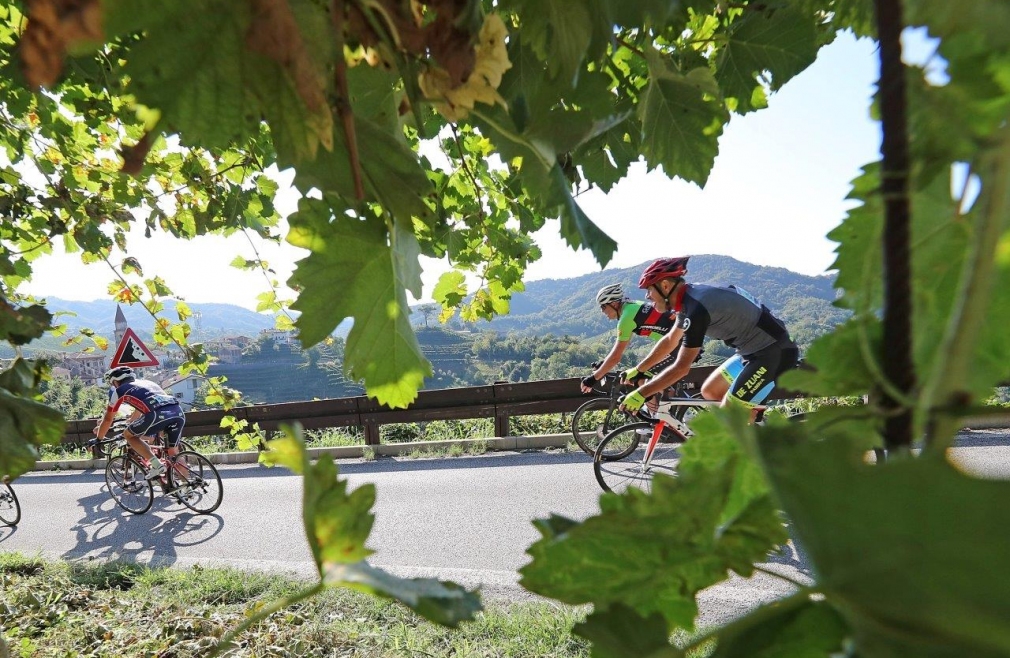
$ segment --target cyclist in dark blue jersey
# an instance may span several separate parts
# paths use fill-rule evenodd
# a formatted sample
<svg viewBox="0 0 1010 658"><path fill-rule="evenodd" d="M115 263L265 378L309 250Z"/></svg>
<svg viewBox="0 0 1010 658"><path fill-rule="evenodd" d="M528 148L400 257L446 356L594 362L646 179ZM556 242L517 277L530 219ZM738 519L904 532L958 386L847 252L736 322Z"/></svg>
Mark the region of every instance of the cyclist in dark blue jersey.
<svg viewBox="0 0 1010 658"><path fill-rule="evenodd" d="M674 362L646 384L625 397L624 407L632 412L638 410L647 398L682 379L687 374L706 336L722 340L737 352L709 377L702 386L702 394L705 399L727 401L730 397L756 409L773 390L776 377L798 364L799 353L784 324L753 296L737 286L718 287L684 282L689 257L659 259L645 269L639 283L659 309L676 314L676 325L637 366L626 371L625 378L630 380L660 361L679 346L679 353Z"/></svg>
<svg viewBox="0 0 1010 658"><path fill-rule="evenodd" d="M143 436L153 436L162 431L166 433L166 446L170 455L175 453L185 424L185 415L178 400L152 381L136 378L134 371L128 366L118 366L105 373L104 380L110 385L109 402L104 415L94 432L98 440L103 440L111 425L118 409L124 403L136 410L124 432L124 437L132 448L151 464L145 477L150 480L163 474L166 468L156 457Z"/></svg>

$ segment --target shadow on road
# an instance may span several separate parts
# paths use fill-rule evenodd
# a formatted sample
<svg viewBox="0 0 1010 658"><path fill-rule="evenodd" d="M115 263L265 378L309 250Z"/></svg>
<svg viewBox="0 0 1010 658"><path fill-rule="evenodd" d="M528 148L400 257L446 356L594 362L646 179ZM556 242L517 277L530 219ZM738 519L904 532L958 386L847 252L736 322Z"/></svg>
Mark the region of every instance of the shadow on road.
<svg viewBox="0 0 1010 658"><path fill-rule="evenodd" d="M162 565L172 565L177 559L176 547L193 546L207 541L220 533L225 525L220 515L196 515L173 499L157 494L152 507L146 514L136 515L126 512L116 505L103 486L99 492L77 500L84 516L72 528L77 538L77 545L62 554L65 559L125 560Z"/></svg>

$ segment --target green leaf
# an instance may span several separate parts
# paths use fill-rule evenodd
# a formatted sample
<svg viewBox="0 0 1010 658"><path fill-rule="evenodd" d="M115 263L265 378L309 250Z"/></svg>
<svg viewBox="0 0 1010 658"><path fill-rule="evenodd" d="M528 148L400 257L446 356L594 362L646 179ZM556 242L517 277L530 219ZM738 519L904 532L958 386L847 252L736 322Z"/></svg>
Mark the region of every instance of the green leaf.
<svg viewBox="0 0 1010 658"><path fill-rule="evenodd" d="M45 364L41 362L32 365L18 357L7 369L0 373L0 479L5 475L15 477L34 468L35 462L39 457L37 446L44 444L56 444L63 438L65 423L60 412L34 399L39 395L38 386Z"/></svg>
<svg viewBox="0 0 1010 658"><path fill-rule="evenodd" d="M687 19L686 5L678 0L641 0L637 2L625 2L621 0L614 0L608 3L613 15L613 19L616 24L631 28L641 25L647 25L657 28L670 25L675 27ZM708 13L714 8L714 4L711 0L697 1L691 2L691 10L696 13Z"/></svg>
<svg viewBox="0 0 1010 658"><path fill-rule="evenodd" d="M852 182L853 190L846 200L863 202L849 212L848 216L842 223L828 234L828 238L838 243L837 256L831 268L838 270L834 286L844 292L841 300L836 303L859 313L876 311L882 305L882 274L883 260L881 243L883 224L883 209L879 195L879 164L874 163Z"/></svg>
<svg viewBox="0 0 1010 658"><path fill-rule="evenodd" d="M778 382L789 390L801 391L809 396L860 396L868 393L875 384L873 361L878 360L882 342L882 328L879 318L872 315L861 315L837 327L831 333L817 337L804 354L804 360L810 369L793 370L783 374Z"/></svg>
<svg viewBox="0 0 1010 658"><path fill-rule="evenodd" d="M563 0L511 0L505 7L514 6L521 13L521 32L547 65L549 76L566 87L575 85L593 33L593 21L586 3Z"/></svg>
<svg viewBox="0 0 1010 658"><path fill-rule="evenodd" d="M454 307L462 302L467 293L464 274L456 270L451 270L442 274L432 292L432 299L440 304L444 307Z"/></svg>
<svg viewBox="0 0 1010 658"><path fill-rule="evenodd" d="M323 577L327 585L341 585L401 602L428 620L445 626L456 627L460 622L473 620L482 607L478 591L469 591L454 583L424 578L405 579L394 576L365 562L352 564L332 564L327 569Z"/></svg>
<svg viewBox="0 0 1010 658"><path fill-rule="evenodd" d="M711 658L771 658L777 656L796 658L823 658L836 655L844 655L844 643L849 634L848 626L842 616L831 606L821 601L810 600L809 595L798 595L785 600L766 605L721 629L717 632L718 644Z"/></svg>
<svg viewBox="0 0 1010 658"><path fill-rule="evenodd" d="M375 485L366 484L349 493L347 481L338 478L337 468L328 454L312 464L305 449L300 425L282 426L285 437L268 442L268 451L260 458L271 465L280 464L304 475L304 487L302 511L308 540L322 580L327 586L345 586L399 601L430 621L453 627L466 620L471 620L481 609L479 593L468 591L453 583L427 579L401 579L371 566L364 559L373 552L364 546L375 519L370 511L375 499Z"/></svg>
<svg viewBox="0 0 1010 658"><path fill-rule="evenodd" d="M0 293L0 339L5 340L14 345L24 345L40 337L51 327L53 316L45 307L38 305L16 307L8 303Z"/></svg>
<svg viewBox="0 0 1010 658"><path fill-rule="evenodd" d="M749 576L755 561L762 560L770 549L787 539L760 472L729 435L729 428L741 425L743 416L738 410L714 421L728 424L722 429L697 434L685 447L697 446L684 454L679 478L656 477L650 496L633 488L621 496L605 493L600 500L601 514L579 523L557 516L535 522L543 537L528 549L533 561L520 569L522 585L530 591L572 604L592 603L601 608L621 603L645 618L657 612L673 627L690 628L697 613L696 593L726 579L730 570ZM634 555L634 569L628 569L627 555Z"/></svg>
<svg viewBox="0 0 1010 658"><path fill-rule="evenodd" d="M341 213L334 217L330 206L323 201L303 198L296 213L291 216L288 242L312 252L299 263L289 282L303 291L292 307L301 313L296 322L302 344L307 348L326 338L344 318L353 317L354 323L346 342L345 372L352 380L364 380L368 393L385 405L401 407L412 402L425 377L431 374L430 366L421 353L410 324L404 289L414 285L418 270L404 265L417 257L417 244L410 232L398 231L391 249L386 224L377 218L355 219Z"/></svg>
<svg viewBox="0 0 1010 658"><path fill-rule="evenodd" d="M662 615L654 614L645 617L624 605L616 604L602 611L595 611L573 629L574 634L589 640L593 643L592 658L638 658L652 655L662 650L670 648L669 631Z"/></svg>
<svg viewBox="0 0 1010 658"><path fill-rule="evenodd" d="M719 52L716 76L725 97L737 99L737 112L745 113L765 106L762 88L766 83L773 92L814 62L818 50L816 23L821 18L812 12L804 13L794 7L775 7L761 11L746 11L742 18L730 24L726 42ZM755 103L755 91L760 91L759 102Z"/></svg>
<svg viewBox="0 0 1010 658"><path fill-rule="evenodd" d="M616 242L600 229L584 212L571 194L569 183L560 167L556 165L548 172L543 172L534 162L523 169L522 181L529 187L530 191L544 207L545 215L559 217L561 223L560 230L562 236L573 249L586 248L590 250L601 267L605 267L610 261L617 247Z"/></svg>
<svg viewBox="0 0 1010 658"><path fill-rule="evenodd" d="M771 480L799 539L809 556L818 591L823 592L827 603L843 612L856 640L853 652L869 658L907 656L942 658L960 656L1002 656L1010 653L1010 631L1005 622L1010 612L1010 573L1006 573L1005 547L1010 541L1010 508L1004 502L1010 494L1010 482L976 480L958 471L942 458L897 459L880 466L867 464L842 441L818 441L795 435L787 437L764 436L759 444Z"/></svg>
<svg viewBox="0 0 1010 658"><path fill-rule="evenodd" d="M365 118L355 117L355 129L359 152L368 155L360 160L367 201L377 201L405 226L412 226L411 217L423 218L431 213L425 199L433 193L431 184L413 151L406 145L401 137L385 130L379 125ZM334 133L334 148L330 151L320 150L314 160L301 163L296 172L295 184L304 194L315 188L338 194L350 205L357 205L347 143L342 129Z"/></svg>
<svg viewBox="0 0 1010 658"><path fill-rule="evenodd" d="M1010 49L1010 5L1000 0L981 0L963 5L949 3L942 0L906 0L906 21L908 25L924 25L929 27L932 34L946 38L961 35L970 35L981 42L987 49L1005 51Z"/></svg>
<svg viewBox="0 0 1010 658"><path fill-rule="evenodd" d="M697 68L684 75L672 71L661 61L653 57L650 61L651 78L639 106L643 137L642 151L651 169L661 165L668 176L679 176L689 181L704 185L713 166L718 150L718 140L728 116L723 104L717 100L718 89L709 68Z"/></svg>
<svg viewBox="0 0 1010 658"><path fill-rule="evenodd" d="M225 147L255 133L253 98L246 91L246 83L259 81L264 70L246 66L245 35L251 17L246 4L235 5L225 0L203 0L199 2L146 3L151 12L143 18L145 37L132 46L125 69L132 82L131 87L140 103L162 110L161 124L182 132L189 143L198 143L208 147ZM110 4L107 10L108 20L115 25L126 22L118 13L137 13L139 9L127 1Z"/></svg>
<svg viewBox="0 0 1010 658"><path fill-rule="evenodd" d="M589 151L579 159L579 166L585 178L595 184L604 192L609 192L620 179L627 173L627 168L623 169L613 161L608 149L601 147Z"/></svg>

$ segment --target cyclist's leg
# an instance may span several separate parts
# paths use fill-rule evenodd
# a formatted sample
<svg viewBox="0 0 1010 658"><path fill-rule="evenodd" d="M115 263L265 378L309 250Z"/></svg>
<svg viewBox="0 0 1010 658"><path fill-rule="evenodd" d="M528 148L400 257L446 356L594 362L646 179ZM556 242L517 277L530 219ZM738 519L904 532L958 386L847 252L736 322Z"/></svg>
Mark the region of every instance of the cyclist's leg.
<svg viewBox="0 0 1010 658"><path fill-rule="evenodd" d="M155 423L157 416L154 411L149 411L148 413L132 417L133 419L124 429L123 435L130 447L149 463L156 458L145 438L151 432L150 428Z"/></svg>
<svg viewBox="0 0 1010 658"><path fill-rule="evenodd" d="M166 455L172 457L179 452L178 446L181 439L183 428L185 424L185 417L180 407L176 406L161 407L154 411L155 421L149 425L147 433L151 436L155 436L164 431Z"/></svg>
<svg viewBox="0 0 1010 658"><path fill-rule="evenodd" d="M727 401L730 397L741 402L752 409L752 421L766 408L762 404L774 390L775 380L779 374L795 365L798 353L793 345L774 344L750 355L742 357L743 368L734 380L726 396Z"/></svg>
<svg viewBox="0 0 1010 658"><path fill-rule="evenodd" d="M701 392L704 399L711 400L724 400L733 382L738 378L744 367L743 358L739 355L735 355L724 362L721 366L711 373L702 386Z"/></svg>

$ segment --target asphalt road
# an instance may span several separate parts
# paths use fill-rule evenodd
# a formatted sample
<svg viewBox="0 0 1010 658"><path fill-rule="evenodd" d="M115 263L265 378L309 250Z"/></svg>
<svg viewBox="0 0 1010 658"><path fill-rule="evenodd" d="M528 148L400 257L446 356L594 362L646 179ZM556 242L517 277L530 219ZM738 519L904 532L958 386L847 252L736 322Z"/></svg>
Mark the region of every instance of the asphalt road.
<svg viewBox="0 0 1010 658"><path fill-rule="evenodd" d="M339 468L353 488L369 481L377 485L376 523L367 545L375 551L370 563L402 576L446 578L470 587L481 585L486 597L515 599L530 596L517 586L517 569L528 561L524 551L539 536L530 521L556 513L580 520L597 512L599 493L588 457L572 453L529 452L433 460L383 459L374 462L342 461ZM300 518L301 478L283 469L246 465L219 467L226 491L222 505L213 515L199 516L159 495L149 513L135 517L120 510L104 491L104 473L95 471L27 474L14 484L22 505L24 518L16 529L0 528L0 549L63 559L125 559L160 565L215 564L313 577L314 570ZM761 574L748 580L738 578L705 592L700 599L704 625L735 616L760 602L777 598L789 590L787 582ZM986 430L963 434L955 458L968 471L987 477L1010 478L1010 431ZM793 579L804 580L807 567L794 549L772 558L766 566Z"/></svg>

